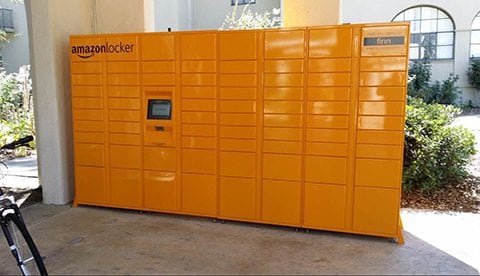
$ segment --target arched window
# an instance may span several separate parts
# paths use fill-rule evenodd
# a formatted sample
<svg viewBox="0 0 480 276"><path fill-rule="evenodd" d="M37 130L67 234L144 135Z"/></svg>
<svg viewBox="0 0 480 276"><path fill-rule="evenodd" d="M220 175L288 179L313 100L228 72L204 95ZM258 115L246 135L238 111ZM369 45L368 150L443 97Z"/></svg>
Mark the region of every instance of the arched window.
<svg viewBox="0 0 480 276"><path fill-rule="evenodd" d="M474 19L471 27L470 56L476 58L480 57L480 12L479 12Z"/></svg>
<svg viewBox="0 0 480 276"><path fill-rule="evenodd" d="M392 21L410 21L411 25L410 30L411 34L410 39L410 59L421 59L425 57L432 59L452 59L454 56L454 23L450 16L445 12L435 7L429 6L417 6L405 10L399 13Z"/></svg>

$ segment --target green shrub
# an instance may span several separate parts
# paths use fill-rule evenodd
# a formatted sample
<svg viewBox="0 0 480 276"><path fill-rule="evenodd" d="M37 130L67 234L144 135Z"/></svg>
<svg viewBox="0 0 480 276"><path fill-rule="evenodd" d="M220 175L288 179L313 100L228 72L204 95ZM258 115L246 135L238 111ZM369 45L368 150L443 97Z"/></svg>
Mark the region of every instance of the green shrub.
<svg viewBox="0 0 480 276"><path fill-rule="evenodd" d="M480 59L478 58L473 58L475 59L471 59L470 62L468 73L468 78L470 83L475 89L480 90Z"/></svg>
<svg viewBox="0 0 480 276"><path fill-rule="evenodd" d="M22 66L18 73L7 74L3 69L0 69L0 145L28 135L33 135L35 134L33 114L33 102L31 88L31 81L29 71L29 66Z"/></svg>
<svg viewBox="0 0 480 276"><path fill-rule="evenodd" d="M415 61L410 64L409 72L408 72L410 80L408 86L408 95L412 97L421 99L427 103L435 103L455 105L457 100L461 94L461 90L455 85L459 78L457 75L450 74L450 75L446 80L431 82L431 65L429 59L424 59L419 61Z"/></svg>
<svg viewBox="0 0 480 276"><path fill-rule="evenodd" d="M429 192L439 188L450 182L459 182L464 180L467 175L466 166L475 152L474 146L475 142L474 134L467 129L461 126L450 126L456 115L460 114L461 109L450 105L432 104L428 104L421 100L409 97L409 103L406 110L405 139L403 177L403 186L404 190L418 189L425 192Z"/></svg>

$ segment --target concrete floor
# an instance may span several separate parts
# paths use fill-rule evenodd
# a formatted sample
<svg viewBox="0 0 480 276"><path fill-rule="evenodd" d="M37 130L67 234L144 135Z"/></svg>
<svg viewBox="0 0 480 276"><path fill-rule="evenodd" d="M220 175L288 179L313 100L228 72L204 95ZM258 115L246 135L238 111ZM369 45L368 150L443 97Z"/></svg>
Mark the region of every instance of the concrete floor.
<svg viewBox="0 0 480 276"><path fill-rule="evenodd" d="M439 214L427 212L402 211L406 231L404 232L406 244L402 246L392 243L388 239L317 231L297 232L292 228L233 222L213 223L210 219L162 214L148 214L132 211L90 207L56 206L38 204L23 208L24 216L46 262L49 273L54 274L463 274L479 274L480 266L480 214ZM0 242L0 274L18 273L4 242Z"/></svg>

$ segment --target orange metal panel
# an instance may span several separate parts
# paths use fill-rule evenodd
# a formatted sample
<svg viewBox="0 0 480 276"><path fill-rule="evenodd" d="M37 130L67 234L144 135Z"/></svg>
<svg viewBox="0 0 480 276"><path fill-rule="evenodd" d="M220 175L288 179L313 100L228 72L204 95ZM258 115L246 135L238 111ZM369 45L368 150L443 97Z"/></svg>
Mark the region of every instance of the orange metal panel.
<svg viewBox="0 0 480 276"><path fill-rule="evenodd" d="M303 136L302 133L302 129L290 128L271 128L267 127L263 129L264 135L264 139L267 140L278 140L297 141L301 141Z"/></svg>
<svg viewBox="0 0 480 276"><path fill-rule="evenodd" d="M188 86L190 87L182 87L181 94L183 99L184 98L208 99L212 99L216 98L216 91L214 87L194 87Z"/></svg>
<svg viewBox="0 0 480 276"><path fill-rule="evenodd" d="M306 156L305 171L305 180L308 182L315 182L331 184L346 184L347 174L347 158L332 157Z"/></svg>
<svg viewBox="0 0 480 276"><path fill-rule="evenodd" d="M112 133L132 133L139 134L140 132L140 123L124 122L110 122L109 125L109 132Z"/></svg>
<svg viewBox="0 0 480 276"><path fill-rule="evenodd" d="M104 133L86 132L74 132L74 139L75 143L91 143L104 144L105 140L105 136Z"/></svg>
<svg viewBox="0 0 480 276"><path fill-rule="evenodd" d="M208 137L182 137L182 147L187 148L208 149L216 149L216 146L217 142L216 138Z"/></svg>
<svg viewBox="0 0 480 276"><path fill-rule="evenodd" d="M102 64L99 62L73 62L71 63L71 67L70 69L72 74L80 74L97 73L101 73L102 71Z"/></svg>
<svg viewBox="0 0 480 276"><path fill-rule="evenodd" d="M103 96L102 91L102 87L100 86L72 86L72 96L73 98L78 97L101 97Z"/></svg>
<svg viewBox="0 0 480 276"><path fill-rule="evenodd" d="M360 71L406 71L407 58L405 57L368 57L360 59Z"/></svg>
<svg viewBox="0 0 480 276"><path fill-rule="evenodd" d="M325 142L344 143L348 142L348 130L328 129L307 129L306 134L306 141L317 142Z"/></svg>
<svg viewBox="0 0 480 276"><path fill-rule="evenodd" d="M112 169L110 169L110 204L118 206L138 208L143 207L142 204L143 199L141 175L140 170Z"/></svg>
<svg viewBox="0 0 480 276"><path fill-rule="evenodd" d="M200 125L186 124L182 124L182 135L187 136L197 136L212 137L216 136L217 130L216 132L217 126L215 125Z"/></svg>
<svg viewBox="0 0 480 276"><path fill-rule="evenodd" d="M175 178L175 173L168 172L146 171L144 173L144 184L145 188L144 192L145 206L148 209L172 211L175 210L176 183Z"/></svg>
<svg viewBox="0 0 480 276"><path fill-rule="evenodd" d="M252 74L257 72L256 65L256 61L220 61L220 73L226 73L247 74Z"/></svg>
<svg viewBox="0 0 480 276"><path fill-rule="evenodd" d="M103 107L101 98L73 98L72 101L72 107L75 108L98 109L100 109Z"/></svg>
<svg viewBox="0 0 480 276"><path fill-rule="evenodd" d="M255 139L256 137L256 129L255 127L247 126L220 126L220 132L219 136L223 138L234 138L251 139Z"/></svg>
<svg viewBox="0 0 480 276"><path fill-rule="evenodd" d="M112 121L119 121L136 122L140 121L140 113L139 111L121 110L109 110L108 115L109 113L109 120Z"/></svg>
<svg viewBox="0 0 480 276"><path fill-rule="evenodd" d="M139 169L141 166L141 148L138 146L113 145L112 145L110 147L110 164L112 168L122 168Z"/></svg>
<svg viewBox="0 0 480 276"><path fill-rule="evenodd" d="M348 127L348 116L342 115L307 115L307 127L310 128L326 128L343 129L347 129Z"/></svg>
<svg viewBox="0 0 480 276"><path fill-rule="evenodd" d="M144 35L141 37L142 53L142 60L174 60L174 35L170 34L156 34L154 35L150 34L148 35Z"/></svg>
<svg viewBox="0 0 480 276"><path fill-rule="evenodd" d="M264 67L264 72L267 73L290 73L303 72L303 60L301 59L294 59L292 60L265 60Z"/></svg>
<svg viewBox="0 0 480 276"><path fill-rule="evenodd" d="M216 113L212 112L182 112L182 123L199 124L215 124L216 122Z"/></svg>
<svg viewBox="0 0 480 276"><path fill-rule="evenodd" d="M377 130L395 130L399 131L404 129L404 117L376 116L358 116L358 129Z"/></svg>
<svg viewBox="0 0 480 276"><path fill-rule="evenodd" d="M315 100L324 101L328 100L333 101L348 101L349 99L349 94L350 88L346 87L309 87L307 91L307 100L313 101Z"/></svg>
<svg viewBox="0 0 480 276"><path fill-rule="evenodd" d="M121 86L126 85L130 85L134 86L139 84L139 75L137 74L111 74L107 75L107 84L110 85L119 85Z"/></svg>
<svg viewBox="0 0 480 276"><path fill-rule="evenodd" d="M270 222L291 225L300 225L301 195L301 186L299 182L275 181L263 180L262 199L262 220L266 222Z"/></svg>
<svg viewBox="0 0 480 276"><path fill-rule="evenodd" d="M255 74L221 74L220 77L220 86L225 87L255 87L257 82Z"/></svg>
<svg viewBox="0 0 480 276"><path fill-rule="evenodd" d="M309 57L347 57L351 56L352 38L352 28L326 28L324 29L314 29L309 31Z"/></svg>
<svg viewBox="0 0 480 276"><path fill-rule="evenodd" d="M143 74L143 85L156 86L154 85L161 86L171 86L175 84L175 76L176 75L167 73L168 74Z"/></svg>
<svg viewBox="0 0 480 276"><path fill-rule="evenodd" d="M400 116L404 113L405 103L403 102L358 102L358 113L362 115L388 115L393 116L397 115Z"/></svg>
<svg viewBox="0 0 480 276"><path fill-rule="evenodd" d="M304 98L302 96L303 92L303 88L297 87L267 87L265 88L264 89L264 99L267 100L295 100L300 101Z"/></svg>
<svg viewBox="0 0 480 276"><path fill-rule="evenodd" d="M194 85L203 86L210 86L215 85L215 74L211 73L194 73L196 74L190 73L183 73L181 77L181 84L186 86L191 85L196 86Z"/></svg>
<svg viewBox="0 0 480 276"><path fill-rule="evenodd" d="M184 73L213 73L216 71L215 66L216 66L215 61L205 60L207 61L197 60L189 60L187 61L182 61L181 64L181 72Z"/></svg>
<svg viewBox="0 0 480 276"><path fill-rule="evenodd" d="M88 110L82 109L74 109L73 112L73 119L76 120L99 120L99 121L103 120L103 110L91 109L86 109Z"/></svg>
<svg viewBox="0 0 480 276"><path fill-rule="evenodd" d="M142 72L145 73L174 73L175 71L175 65L174 61L143 61L142 64Z"/></svg>
<svg viewBox="0 0 480 276"><path fill-rule="evenodd" d="M312 155L333 156L346 157L348 153L347 151L348 147L346 143L319 143L307 142L306 145L306 154L308 155Z"/></svg>
<svg viewBox="0 0 480 276"><path fill-rule="evenodd" d="M107 73L138 73L139 71L139 63L137 62L107 62Z"/></svg>
<svg viewBox="0 0 480 276"><path fill-rule="evenodd" d="M408 40L408 26L404 25L402 26L380 26L362 27L362 39L361 56L407 56L408 46L407 42ZM394 45L391 40L388 40L392 37L404 37L404 43L399 45ZM364 38L373 38L378 41L376 45L364 45Z"/></svg>
<svg viewBox="0 0 480 276"><path fill-rule="evenodd" d="M79 61L84 62L88 59L89 62L96 61L100 61L104 54L98 53L87 53L84 45L101 45L100 40L101 41L100 37L71 37L70 39L71 53L70 57L71 61ZM75 51L73 50L75 46Z"/></svg>
<svg viewBox="0 0 480 276"><path fill-rule="evenodd" d="M210 175L190 174L184 173L182 176L182 210L189 213L212 216L215 215L216 207L216 191L215 193L217 177L214 175Z"/></svg>
<svg viewBox="0 0 480 276"><path fill-rule="evenodd" d="M81 144L79 143L75 145L75 165L97 166L101 167L105 165L104 158L104 145L98 144Z"/></svg>
<svg viewBox="0 0 480 276"><path fill-rule="evenodd" d="M94 204L105 204L106 186L105 179L105 175L104 168L92 167L79 166L75 166L75 201L79 203Z"/></svg>
<svg viewBox="0 0 480 276"><path fill-rule="evenodd" d="M394 145L398 145L402 146L404 142L403 139L403 133L400 131L382 131L374 130L376 131L364 130L357 130L357 143L370 144L379 144Z"/></svg>
<svg viewBox="0 0 480 276"><path fill-rule="evenodd" d="M217 162L216 151L214 150L192 149L182 149L182 171L185 172L197 173L214 174L216 173Z"/></svg>
<svg viewBox="0 0 480 276"><path fill-rule="evenodd" d="M329 185L306 183L305 186L305 199L304 208L305 212L304 217L304 225L308 227L323 229L344 229L345 225L346 192L346 187L342 185Z"/></svg>
<svg viewBox="0 0 480 276"><path fill-rule="evenodd" d="M294 154L302 154L302 144L301 142L293 141L264 141L263 144L263 152L270 153L275 153Z"/></svg>
<svg viewBox="0 0 480 276"><path fill-rule="evenodd" d="M220 125L242 126L254 126L256 123L256 119L255 114L237 114L227 113L224 113L220 114Z"/></svg>
<svg viewBox="0 0 480 276"><path fill-rule="evenodd" d="M76 131L86 131L99 132L103 132L104 130L104 123L101 121L78 121L78 120L73 122L73 129Z"/></svg>
<svg viewBox="0 0 480 276"><path fill-rule="evenodd" d="M183 99L182 102L182 110L187 111L216 111L216 102L215 100L207 99Z"/></svg>
<svg viewBox="0 0 480 276"><path fill-rule="evenodd" d="M144 147L143 155L144 165L145 170L169 171L175 171L175 148L155 147Z"/></svg>
<svg viewBox="0 0 480 276"><path fill-rule="evenodd" d="M221 138L219 146L220 150L232 151L251 152L255 152L256 148L256 141L251 139L229 139Z"/></svg>
<svg viewBox="0 0 480 276"><path fill-rule="evenodd" d="M361 144L356 146L356 156L362 158L373 158L392 159L396 159L400 160L403 154L402 146L398 145L361 145Z"/></svg>
<svg viewBox="0 0 480 276"><path fill-rule="evenodd" d="M307 114L326 114L339 115L348 114L349 112L349 102L345 101L308 101L307 104Z"/></svg>
<svg viewBox="0 0 480 276"><path fill-rule="evenodd" d="M398 226L399 204L400 195L398 189L386 189L363 187L356 187L354 194L354 205L353 230L367 233L393 236L397 234Z"/></svg>
<svg viewBox="0 0 480 276"><path fill-rule="evenodd" d="M135 86L113 86L108 87L108 96L111 97L123 97L132 98L139 97L140 95L140 88Z"/></svg>
<svg viewBox="0 0 480 276"><path fill-rule="evenodd" d="M406 84L406 72L370 72L368 73L360 73L359 84L361 86L402 86Z"/></svg>
<svg viewBox="0 0 480 276"><path fill-rule="evenodd" d="M134 110L138 110L140 107L140 103L139 99L127 98L109 98L108 101L108 105L109 109L121 109Z"/></svg>
<svg viewBox="0 0 480 276"><path fill-rule="evenodd" d="M264 74L264 85L267 86L273 87L280 86L303 86L303 75L299 73L289 73L273 74L271 73L267 74L268 73Z"/></svg>
<svg viewBox="0 0 480 276"><path fill-rule="evenodd" d="M400 189L402 180L401 178L402 162L399 160L389 160L367 159L356 159L355 165L356 169L355 180L355 186L365 186L372 187L389 188Z"/></svg>
<svg viewBox="0 0 480 276"><path fill-rule="evenodd" d="M238 32L219 32L219 56L221 60L233 60L252 59L256 59L256 47L257 43L255 31L242 31Z"/></svg>
<svg viewBox="0 0 480 276"><path fill-rule="evenodd" d="M245 100L249 99L251 100L255 100L256 98L256 88L250 87L235 88L233 87L222 87L218 90L220 90L220 99L236 99L241 100L239 99Z"/></svg>
<svg viewBox="0 0 480 276"><path fill-rule="evenodd" d="M283 114L302 114L302 109L303 103L300 101L264 101L264 113Z"/></svg>
<svg viewBox="0 0 480 276"><path fill-rule="evenodd" d="M225 177L220 177L219 188L219 213L220 217L253 220L255 217L255 194L256 188L254 179Z"/></svg>
<svg viewBox="0 0 480 276"><path fill-rule="evenodd" d="M256 155L255 153L241 152L228 152L222 151L219 155L219 174L222 176L255 177Z"/></svg>
<svg viewBox="0 0 480 276"><path fill-rule="evenodd" d="M106 42L108 46L109 53L106 56L107 60L111 61L134 60L138 60L139 56L139 45L138 41L139 41L137 36L127 35L120 35L118 36L109 36L105 37Z"/></svg>
<svg viewBox="0 0 480 276"><path fill-rule="evenodd" d="M265 114L264 117L264 125L270 127L302 127L302 116L300 115L290 115L270 114Z"/></svg>
<svg viewBox="0 0 480 276"><path fill-rule="evenodd" d="M220 102L220 112L233 113L255 113L256 109L256 102L254 101L243 100L239 101L228 100L223 100L221 101Z"/></svg>
<svg viewBox="0 0 480 276"><path fill-rule="evenodd" d="M320 59L310 59L308 68L309 72L318 72L322 73L327 72L350 72L351 68L351 59L349 58L339 58L331 59L333 58L325 59L327 58L324 58Z"/></svg>
<svg viewBox="0 0 480 276"><path fill-rule="evenodd" d="M110 133L109 136L109 140L110 144L125 145L141 145L141 136L137 134L128 134Z"/></svg>
<svg viewBox="0 0 480 276"><path fill-rule="evenodd" d="M290 31L284 30L280 31L274 30L276 31L265 31L265 58L268 59L296 58L304 58L304 41L305 31L301 30ZM285 47L285 45L289 45L289 47Z"/></svg>
<svg viewBox="0 0 480 276"><path fill-rule="evenodd" d="M308 78L308 85L311 86L350 86L350 73L309 73Z"/></svg>
<svg viewBox="0 0 480 276"><path fill-rule="evenodd" d="M199 34L184 34L180 35L180 44L181 42L180 51L181 59L185 60L208 59L215 59L215 33L201 33Z"/></svg>
<svg viewBox="0 0 480 276"><path fill-rule="evenodd" d="M273 154L263 154L263 179L274 179L283 180L300 181L301 179L301 171L302 161L301 163L302 155Z"/></svg>
<svg viewBox="0 0 480 276"><path fill-rule="evenodd" d="M406 91L404 87L359 87L359 100L362 101L406 101Z"/></svg>
<svg viewBox="0 0 480 276"><path fill-rule="evenodd" d="M72 85L102 85L102 75L100 74L73 74L72 73L71 78Z"/></svg>

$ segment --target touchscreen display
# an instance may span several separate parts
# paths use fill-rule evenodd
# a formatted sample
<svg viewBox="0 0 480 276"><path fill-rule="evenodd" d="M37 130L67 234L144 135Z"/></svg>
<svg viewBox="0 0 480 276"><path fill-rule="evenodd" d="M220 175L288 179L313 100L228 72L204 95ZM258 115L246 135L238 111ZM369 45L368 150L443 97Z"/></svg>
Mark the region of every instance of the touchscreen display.
<svg viewBox="0 0 480 276"><path fill-rule="evenodd" d="M148 110L147 119L171 120L171 100L165 100L149 99L148 102Z"/></svg>

